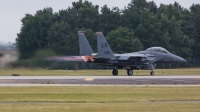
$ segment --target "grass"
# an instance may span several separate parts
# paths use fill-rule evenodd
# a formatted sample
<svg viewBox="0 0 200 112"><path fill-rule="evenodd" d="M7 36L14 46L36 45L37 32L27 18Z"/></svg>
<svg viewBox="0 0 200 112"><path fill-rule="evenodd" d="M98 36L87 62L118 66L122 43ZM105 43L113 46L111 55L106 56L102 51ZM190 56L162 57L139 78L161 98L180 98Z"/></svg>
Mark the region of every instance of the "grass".
<svg viewBox="0 0 200 112"><path fill-rule="evenodd" d="M54 70L36 69L0 69L0 76L11 76L13 74L19 74L21 76L55 76L91 76L95 75L102 76L110 76L112 75L112 71L111 69L105 70L80 70L76 71L72 70ZM173 75L200 75L200 68L188 68L186 69L155 69L155 74L156 76ZM137 76L149 76L150 74L150 70L134 70L134 75ZM119 75L121 76L125 76L127 75L125 70L119 70Z"/></svg>
<svg viewBox="0 0 200 112"><path fill-rule="evenodd" d="M99 86L97 87L0 87L0 111L7 111L14 112L12 111L21 112L36 112L34 111L41 112L70 111L77 112L102 112L106 111L113 112L143 111L150 112L170 112L168 111L175 112L198 112L200 103L200 87L151 87L147 86L141 87L133 87L127 86L121 87L117 86L113 86L107 87Z"/></svg>

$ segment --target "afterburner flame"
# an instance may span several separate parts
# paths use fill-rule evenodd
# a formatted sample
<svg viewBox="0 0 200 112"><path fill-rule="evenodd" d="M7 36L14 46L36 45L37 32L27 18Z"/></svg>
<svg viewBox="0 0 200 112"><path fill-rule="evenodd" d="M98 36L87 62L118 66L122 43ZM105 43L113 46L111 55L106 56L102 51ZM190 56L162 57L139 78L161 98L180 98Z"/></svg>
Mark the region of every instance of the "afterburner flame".
<svg viewBox="0 0 200 112"><path fill-rule="evenodd" d="M87 55L85 56L55 56L44 58L45 60L52 61L81 61L90 62L94 62L94 57L96 56L91 55L93 56L89 56Z"/></svg>
<svg viewBox="0 0 200 112"><path fill-rule="evenodd" d="M84 61L82 57L80 56L54 56L50 57L44 58L45 60L54 61Z"/></svg>
<svg viewBox="0 0 200 112"><path fill-rule="evenodd" d="M94 62L94 56L82 56L82 59L86 62Z"/></svg>

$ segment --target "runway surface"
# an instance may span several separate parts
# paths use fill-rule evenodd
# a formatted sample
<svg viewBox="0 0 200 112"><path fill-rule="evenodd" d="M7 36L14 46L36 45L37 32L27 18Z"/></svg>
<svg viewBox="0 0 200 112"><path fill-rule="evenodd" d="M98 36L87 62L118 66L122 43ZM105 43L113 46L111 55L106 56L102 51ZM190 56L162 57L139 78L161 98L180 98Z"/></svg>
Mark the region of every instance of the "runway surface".
<svg viewBox="0 0 200 112"><path fill-rule="evenodd" d="M200 85L200 76L1 76L0 79L0 86L21 86L26 85L24 86L30 85L34 86L41 85L48 85L48 84L52 86L55 85L65 86L70 85L116 85L162 85Z"/></svg>

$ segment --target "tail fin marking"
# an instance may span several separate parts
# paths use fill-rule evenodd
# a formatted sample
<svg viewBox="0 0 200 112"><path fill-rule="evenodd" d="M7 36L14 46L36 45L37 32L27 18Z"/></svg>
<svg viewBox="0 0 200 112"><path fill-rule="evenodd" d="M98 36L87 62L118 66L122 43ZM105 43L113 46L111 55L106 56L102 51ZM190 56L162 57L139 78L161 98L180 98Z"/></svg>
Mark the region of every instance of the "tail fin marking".
<svg viewBox="0 0 200 112"><path fill-rule="evenodd" d="M96 32L97 36L97 42L98 46L97 44L98 50L98 56L105 58L114 58L114 55L112 50L109 45L102 32Z"/></svg>

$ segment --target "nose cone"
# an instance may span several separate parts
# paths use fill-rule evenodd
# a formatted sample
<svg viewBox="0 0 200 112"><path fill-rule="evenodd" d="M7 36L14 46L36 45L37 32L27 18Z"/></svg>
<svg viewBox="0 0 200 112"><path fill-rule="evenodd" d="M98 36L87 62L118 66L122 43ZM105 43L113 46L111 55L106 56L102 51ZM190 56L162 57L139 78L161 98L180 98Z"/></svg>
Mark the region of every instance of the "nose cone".
<svg viewBox="0 0 200 112"><path fill-rule="evenodd" d="M178 64L179 63L186 63L187 61L181 57L177 56L176 60Z"/></svg>

